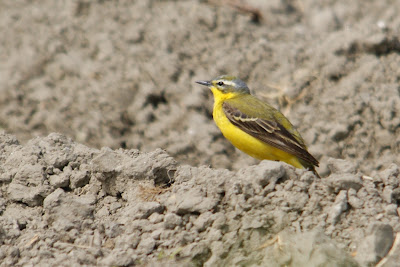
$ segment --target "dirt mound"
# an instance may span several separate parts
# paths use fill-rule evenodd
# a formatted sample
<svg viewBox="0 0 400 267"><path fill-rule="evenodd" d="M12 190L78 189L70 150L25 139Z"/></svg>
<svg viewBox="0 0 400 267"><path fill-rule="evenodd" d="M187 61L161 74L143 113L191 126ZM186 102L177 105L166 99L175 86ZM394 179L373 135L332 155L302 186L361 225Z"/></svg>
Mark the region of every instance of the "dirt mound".
<svg viewBox="0 0 400 267"><path fill-rule="evenodd" d="M399 229L400 99L399 80L400 52L400 6L390 1L365 1L361 3L341 0L318 3L314 1L65 1L6 1L0 1L0 27L3 37L0 41L0 126L1 134L0 159L1 204L0 265L122 265L142 264L243 265L284 265L290 262L296 266L325 263L330 265L373 264L386 255ZM321 161L319 172L324 178L318 181L310 174L276 162L259 162L236 150L225 140L212 120L212 93L193 82L215 77L222 74L234 74L246 82L253 93L280 109L300 131L313 155ZM398 244L395 240L391 253L382 265L389 266Z"/></svg>
<svg viewBox="0 0 400 267"><path fill-rule="evenodd" d="M21 146L14 136L2 134L0 138L2 195L1 224L1 257L4 265L93 265L124 266L143 263L158 264L165 261L191 265L258 265L281 266L290 261L293 266L357 266L357 262L345 253L357 252L356 258L362 263L375 263L387 254L394 240L394 231L399 231L397 204L399 200L398 166L393 165L374 179L362 175L348 162L330 159L332 173L328 178L318 179L311 172L295 169L288 165L266 160L255 166L245 167L237 171L180 165L164 151L159 149L149 153L143 153L136 150L112 150L107 148L99 150L78 144L59 134L52 134L45 138L36 138Z"/></svg>

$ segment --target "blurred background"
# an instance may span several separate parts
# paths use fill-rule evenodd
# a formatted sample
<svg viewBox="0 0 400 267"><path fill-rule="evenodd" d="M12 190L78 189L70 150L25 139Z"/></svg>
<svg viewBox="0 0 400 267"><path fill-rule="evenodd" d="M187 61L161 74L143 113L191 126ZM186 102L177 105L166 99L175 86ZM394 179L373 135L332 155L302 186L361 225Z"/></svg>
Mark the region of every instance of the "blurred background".
<svg viewBox="0 0 400 267"><path fill-rule="evenodd" d="M375 171L400 162L400 36L400 3L396 1L317 1L313 0L233 1L101 1L78 0L72 1L27 1L1 0L0 5L0 130L16 135L22 144L35 136L45 136L52 132L60 132L83 144L99 148L104 147L134 149L148 152L161 147L182 164L199 165L235 169L259 162L233 148L224 138L212 121L212 95L207 89L194 83L195 80L211 79L222 74L232 74L238 76L248 84L252 92L282 111L300 131L310 150L321 162L320 173L327 174L326 160L330 157L347 159L353 162L366 174L373 175Z"/></svg>

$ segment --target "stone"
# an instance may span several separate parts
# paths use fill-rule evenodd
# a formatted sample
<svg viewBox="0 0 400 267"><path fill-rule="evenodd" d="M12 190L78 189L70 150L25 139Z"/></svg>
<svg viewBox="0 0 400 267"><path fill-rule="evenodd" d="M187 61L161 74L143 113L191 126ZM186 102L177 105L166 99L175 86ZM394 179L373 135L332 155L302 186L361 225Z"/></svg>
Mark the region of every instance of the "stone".
<svg viewBox="0 0 400 267"><path fill-rule="evenodd" d="M260 163L259 165L247 167L241 169L237 172L238 176L242 177L247 180L254 182L263 187L267 186L270 182L275 183L284 176L286 172L284 167L282 163L278 162L265 160Z"/></svg>
<svg viewBox="0 0 400 267"><path fill-rule="evenodd" d="M363 186L363 182L360 175L357 175L349 173L336 173L332 174L327 178L323 180L326 184L336 192L338 192L341 190L348 190L351 188L357 191Z"/></svg>
<svg viewBox="0 0 400 267"><path fill-rule="evenodd" d="M354 174L356 173L357 168L355 164L349 161L341 159L329 158L328 161L328 167L332 173L343 174L351 173Z"/></svg>
<svg viewBox="0 0 400 267"><path fill-rule="evenodd" d="M388 224L377 222L370 225L368 230L369 234L359 241L356 258L363 266L372 266L379 262L389 251L394 241L394 237L393 228Z"/></svg>
<svg viewBox="0 0 400 267"><path fill-rule="evenodd" d="M146 238L141 240L137 247L138 250L142 252L140 253L146 254L150 254L153 250L156 244L156 242L152 237L148 237Z"/></svg>
<svg viewBox="0 0 400 267"><path fill-rule="evenodd" d="M206 213L202 213L194 222L194 226L197 231L200 232L204 231L205 229L211 225L213 221L213 217L211 212L204 212Z"/></svg>
<svg viewBox="0 0 400 267"><path fill-rule="evenodd" d="M339 220L342 213L347 210L348 207L347 193L345 190L341 190L337 196L333 205L330 209L328 219L331 224L335 225Z"/></svg>
<svg viewBox="0 0 400 267"><path fill-rule="evenodd" d="M165 215L164 220L164 227L167 229L173 229L177 226L181 225L182 221L182 218L179 216L173 213L169 213Z"/></svg>

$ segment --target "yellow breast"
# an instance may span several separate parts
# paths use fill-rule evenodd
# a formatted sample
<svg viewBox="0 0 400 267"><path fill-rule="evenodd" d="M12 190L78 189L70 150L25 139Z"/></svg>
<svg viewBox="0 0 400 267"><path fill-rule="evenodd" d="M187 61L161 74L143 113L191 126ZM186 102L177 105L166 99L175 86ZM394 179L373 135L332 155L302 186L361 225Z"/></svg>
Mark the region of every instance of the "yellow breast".
<svg viewBox="0 0 400 267"><path fill-rule="evenodd" d="M266 159L267 160L283 161L294 166L298 168L304 168L296 156L283 151L279 149L269 145L250 135L244 132L231 123L226 116L222 108L222 106L224 99L218 99L214 93L215 100L213 112L213 117L216 124L218 126L225 138L229 140L235 147L249 155L257 159L262 160Z"/></svg>

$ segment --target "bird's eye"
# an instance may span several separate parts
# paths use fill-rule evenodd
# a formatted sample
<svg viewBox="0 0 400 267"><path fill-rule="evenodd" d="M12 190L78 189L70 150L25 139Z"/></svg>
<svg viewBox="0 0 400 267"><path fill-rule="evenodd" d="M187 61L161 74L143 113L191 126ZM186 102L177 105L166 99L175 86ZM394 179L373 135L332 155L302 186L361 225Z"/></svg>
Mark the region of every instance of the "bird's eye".
<svg viewBox="0 0 400 267"><path fill-rule="evenodd" d="M221 81L217 83L217 85L222 86L225 84Z"/></svg>

